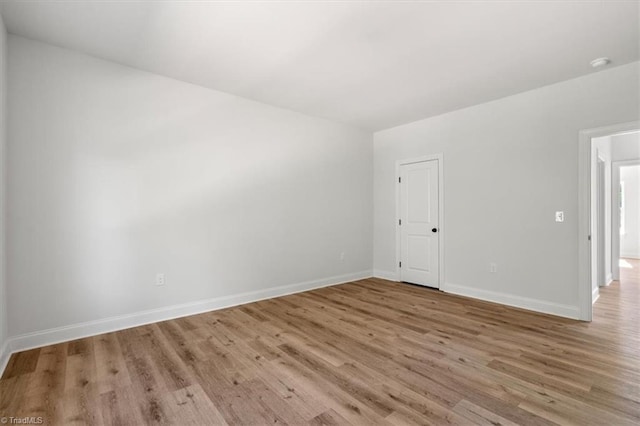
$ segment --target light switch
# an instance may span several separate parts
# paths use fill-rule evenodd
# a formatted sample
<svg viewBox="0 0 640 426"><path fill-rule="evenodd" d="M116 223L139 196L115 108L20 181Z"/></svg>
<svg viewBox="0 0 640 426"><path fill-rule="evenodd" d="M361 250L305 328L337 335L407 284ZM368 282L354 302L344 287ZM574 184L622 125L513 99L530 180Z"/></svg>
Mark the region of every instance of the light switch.
<svg viewBox="0 0 640 426"><path fill-rule="evenodd" d="M564 222L564 212L562 211L557 211L555 214L555 221L558 222Z"/></svg>

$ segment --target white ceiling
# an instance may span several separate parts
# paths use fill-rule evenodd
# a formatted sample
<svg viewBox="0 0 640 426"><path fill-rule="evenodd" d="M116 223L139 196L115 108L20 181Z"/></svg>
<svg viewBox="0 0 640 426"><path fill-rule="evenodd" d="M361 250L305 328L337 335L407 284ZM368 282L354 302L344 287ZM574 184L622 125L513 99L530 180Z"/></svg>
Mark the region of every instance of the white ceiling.
<svg viewBox="0 0 640 426"><path fill-rule="evenodd" d="M278 2L108 1L3 1L0 9L9 32L189 82L312 115L328 118L372 130L379 130L594 72L588 63L596 57L609 56L614 67L640 59L639 8L638 1L463 1L397 2L282 1Z"/></svg>

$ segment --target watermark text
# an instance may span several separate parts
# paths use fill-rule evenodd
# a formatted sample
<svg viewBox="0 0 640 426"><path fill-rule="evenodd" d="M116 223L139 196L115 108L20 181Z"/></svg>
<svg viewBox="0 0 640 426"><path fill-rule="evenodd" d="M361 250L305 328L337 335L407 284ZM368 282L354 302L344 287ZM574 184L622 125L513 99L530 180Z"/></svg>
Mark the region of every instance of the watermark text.
<svg viewBox="0 0 640 426"><path fill-rule="evenodd" d="M44 424L44 418L39 416L38 417L32 416L19 417L9 416L4 417L0 417L0 424L16 425L19 424Z"/></svg>

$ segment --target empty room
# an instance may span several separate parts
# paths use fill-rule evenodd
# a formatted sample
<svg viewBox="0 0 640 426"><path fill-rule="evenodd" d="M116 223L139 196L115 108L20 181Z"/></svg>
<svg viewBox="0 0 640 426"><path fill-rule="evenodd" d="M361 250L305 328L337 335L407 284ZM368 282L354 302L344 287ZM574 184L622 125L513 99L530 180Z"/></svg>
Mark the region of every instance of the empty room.
<svg viewBox="0 0 640 426"><path fill-rule="evenodd" d="M0 424L62 425L638 425L640 415L640 1L368 1L0 0Z"/></svg>

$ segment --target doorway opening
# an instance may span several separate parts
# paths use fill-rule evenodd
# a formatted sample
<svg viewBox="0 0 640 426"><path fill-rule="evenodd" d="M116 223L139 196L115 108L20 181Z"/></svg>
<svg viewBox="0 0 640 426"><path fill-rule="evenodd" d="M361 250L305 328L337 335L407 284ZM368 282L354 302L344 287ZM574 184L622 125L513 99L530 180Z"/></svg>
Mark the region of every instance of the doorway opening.
<svg viewBox="0 0 640 426"><path fill-rule="evenodd" d="M632 260L640 260L640 134L638 134L638 159L614 161L612 170L613 198L612 203L615 213L612 218L612 275L614 280L621 280L621 268L630 267Z"/></svg>
<svg viewBox="0 0 640 426"><path fill-rule="evenodd" d="M601 288L610 284L614 280L619 279L620 237L621 214L620 205L620 171L622 166L632 160L640 162L640 122L632 122L596 129L587 130L580 132L579 147L579 240L578 244L579 256L579 288L580 320L592 321L592 305L599 296Z"/></svg>

